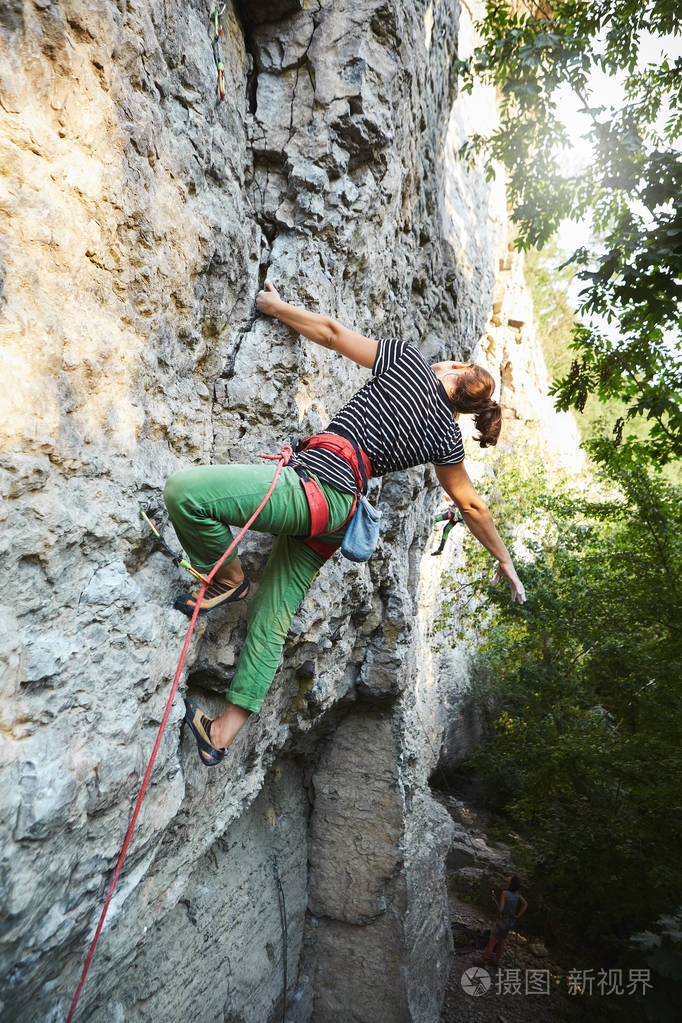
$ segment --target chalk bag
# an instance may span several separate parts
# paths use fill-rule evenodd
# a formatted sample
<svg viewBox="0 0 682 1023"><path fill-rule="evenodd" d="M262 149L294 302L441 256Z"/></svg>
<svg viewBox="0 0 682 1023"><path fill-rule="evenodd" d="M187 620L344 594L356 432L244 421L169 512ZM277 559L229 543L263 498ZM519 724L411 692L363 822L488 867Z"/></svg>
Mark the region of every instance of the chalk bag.
<svg viewBox="0 0 682 1023"><path fill-rule="evenodd" d="M377 545L380 527L381 512L372 507L364 496L359 496L356 509L347 528L341 548L341 553L348 559L354 562L364 562L369 560Z"/></svg>

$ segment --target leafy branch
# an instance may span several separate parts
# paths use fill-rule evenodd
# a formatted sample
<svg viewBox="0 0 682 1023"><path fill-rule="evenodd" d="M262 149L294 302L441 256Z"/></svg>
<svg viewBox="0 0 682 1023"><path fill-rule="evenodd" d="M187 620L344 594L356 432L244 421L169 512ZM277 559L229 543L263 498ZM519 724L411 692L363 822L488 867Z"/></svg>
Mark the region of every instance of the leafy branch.
<svg viewBox="0 0 682 1023"><path fill-rule="evenodd" d="M490 176L500 164L506 169L509 196L519 249L542 248L567 218L591 225L595 241L578 249L568 261L583 284L572 345L576 355L569 371L553 384L559 407L582 409L591 393L604 402L617 399L625 409L612 425L613 441L620 443L628 423L641 418L649 424L645 442L639 442L639 457L660 463L682 456L682 204L682 163L679 141L682 137L682 58L665 57L666 41L682 32L682 12L676 0L599 0L589 3L573 0L548 4L525 3L520 10L494 0L478 26L482 42L468 61L458 62L464 90L471 90L475 79L498 89L499 125L489 136L475 135L462 148L467 160L483 156ZM587 119L586 138L591 145L592 159L585 167L567 169L572 143L560 114L570 91ZM642 60L644 34L660 38L660 55L653 61ZM614 103L599 91L604 74L621 83L619 100Z"/></svg>

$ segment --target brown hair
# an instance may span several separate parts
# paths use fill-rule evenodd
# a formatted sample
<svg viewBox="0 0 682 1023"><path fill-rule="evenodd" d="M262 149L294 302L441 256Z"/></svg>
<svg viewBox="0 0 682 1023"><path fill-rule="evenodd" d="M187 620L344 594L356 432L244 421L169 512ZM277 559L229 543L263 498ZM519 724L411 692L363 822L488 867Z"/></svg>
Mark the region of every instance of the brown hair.
<svg viewBox="0 0 682 1023"><path fill-rule="evenodd" d="M493 377L487 370L477 364L473 364L458 377L451 400L452 411L473 414L476 428L480 432L476 439L483 448L497 443L500 434L502 414L500 405L491 398L495 385Z"/></svg>

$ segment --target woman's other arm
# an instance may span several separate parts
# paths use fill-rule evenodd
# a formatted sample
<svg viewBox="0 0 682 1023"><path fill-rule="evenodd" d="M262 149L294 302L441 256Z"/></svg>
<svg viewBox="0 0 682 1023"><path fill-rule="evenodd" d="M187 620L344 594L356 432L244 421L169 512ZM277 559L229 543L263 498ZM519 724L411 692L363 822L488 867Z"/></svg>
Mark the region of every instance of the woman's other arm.
<svg viewBox="0 0 682 1023"><path fill-rule="evenodd" d="M455 465L435 466L436 474L441 485L446 491L459 509L468 528L476 538L498 561L498 568L493 581L494 586L498 584L502 576L507 578L510 584L512 601L518 600L522 604L525 600L525 590L517 574L510 556L496 529L491 515L487 507L476 491L462 463Z"/></svg>
<svg viewBox="0 0 682 1023"><path fill-rule="evenodd" d="M310 340L343 355L362 366L372 368L376 359L378 342L349 330L333 319L283 302L272 284L266 280L264 289L259 292L256 298L256 307L260 312L277 318Z"/></svg>

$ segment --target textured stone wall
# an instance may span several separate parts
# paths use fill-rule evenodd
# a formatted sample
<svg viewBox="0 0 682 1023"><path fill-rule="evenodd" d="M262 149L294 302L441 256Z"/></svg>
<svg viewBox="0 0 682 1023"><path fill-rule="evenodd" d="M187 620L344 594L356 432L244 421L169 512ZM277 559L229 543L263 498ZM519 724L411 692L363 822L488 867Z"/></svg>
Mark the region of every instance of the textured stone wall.
<svg viewBox="0 0 682 1023"><path fill-rule="evenodd" d="M16 1023L64 1020L156 733L187 625L172 607L173 593L186 585L140 524L139 507L148 505L173 546L160 498L165 478L178 468L210 461L249 460L293 437L320 429L367 373L254 314L253 299L267 274L289 300L335 316L362 332L416 339L427 357L469 357L485 335L505 233L503 192L460 166L455 154L473 110L455 97L452 63L458 47L458 2L265 0L225 4L223 45L228 95L218 103L208 4L167 0L11 0L0 8L0 483L2 494L0 769L0 1009ZM371 484L385 523L378 553L367 567L336 559L323 570L295 620L280 670L261 713L248 722L219 771L205 771L181 725L181 702L176 700L125 866L80 1004L78 1019L120 1021L201 1018L244 1023L287 1019L425 1023L437 1019L451 954L442 869L451 826L425 785L444 728L439 673L423 643L438 586L423 557L438 492L431 469L416 469ZM220 611L197 627L182 688L217 710L244 636L242 607ZM252 533L243 545L245 567L257 583L270 540ZM286 962L274 861L286 900ZM487 345L488 356L509 389L502 352Z"/></svg>

